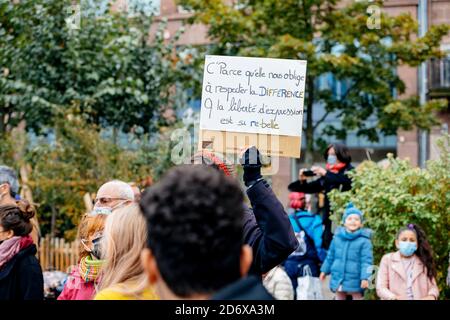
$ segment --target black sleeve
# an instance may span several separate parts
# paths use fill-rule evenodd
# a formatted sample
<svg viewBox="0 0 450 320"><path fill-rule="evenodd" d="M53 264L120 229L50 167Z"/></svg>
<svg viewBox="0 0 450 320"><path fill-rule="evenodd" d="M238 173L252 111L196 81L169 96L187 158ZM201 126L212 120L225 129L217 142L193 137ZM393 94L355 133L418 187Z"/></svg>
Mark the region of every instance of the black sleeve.
<svg viewBox="0 0 450 320"><path fill-rule="evenodd" d="M246 191L252 205L252 210L247 210L244 225L244 241L252 247L253 255L253 263L251 269L252 273L262 274L283 262L296 248L298 244L288 217L282 205L276 197L269 185L262 179Z"/></svg>
<svg viewBox="0 0 450 320"><path fill-rule="evenodd" d="M295 192L314 193L318 193L324 190L324 184L323 186L324 178L320 178L311 182L303 182L299 180L295 181L288 185L288 189L291 191Z"/></svg>
<svg viewBox="0 0 450 320"><path fill-rule="evenodd" d="M343 172L337 173L333 173L329 171L328 170L326 174L324 177L326 183L330 185L342 186L342 191L347 191L351 189L351 180L347 175L347 174Z"/></svg>
<svg viewBox="0 0 450 320"><path fill-rule="evenodd" d="M23 300L44 300L44 293L43 276L41 268L37 260L33 255L27 259L25 259L20 263L19 270L19 287Z"/></svg>

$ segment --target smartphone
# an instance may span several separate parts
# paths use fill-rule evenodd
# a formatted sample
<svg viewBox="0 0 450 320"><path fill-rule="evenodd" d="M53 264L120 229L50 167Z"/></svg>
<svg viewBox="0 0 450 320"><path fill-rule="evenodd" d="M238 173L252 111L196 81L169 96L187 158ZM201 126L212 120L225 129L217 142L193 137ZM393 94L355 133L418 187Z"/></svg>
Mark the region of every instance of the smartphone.
<svg viewBox="0 0 450 320"><path fill-rule="evenodd" d="M304 172L303 170L303 175L305 176L312 177L310 176L315 176L315 173L311 170L305 170Z"/></svg>

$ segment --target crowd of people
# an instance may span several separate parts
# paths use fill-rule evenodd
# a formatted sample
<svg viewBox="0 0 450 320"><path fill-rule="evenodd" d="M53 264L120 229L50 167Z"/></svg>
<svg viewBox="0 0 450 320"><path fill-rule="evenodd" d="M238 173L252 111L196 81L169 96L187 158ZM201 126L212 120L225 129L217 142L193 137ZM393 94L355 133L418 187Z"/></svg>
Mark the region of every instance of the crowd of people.
<svg viewBox="0 0 450 320"><path fill-rule="evenodd" d="M92 211L85 214L80 221L77 234L79 262L70 271L58 300L89 300L236 299L266 300L323 299L320 292L326 278L330 276L329 285L337 300L362 299L370 283L374 261L371 241L372 231L364 226L364 213L352 204L348 204L342 219L342 225L332 230L330 206L326 194L335 188L343 191L351 189L351 180L346 174L353 168L348 150L344 145L335 144L328 147L325 154L326 168L316 167L299 170L299 180L288 185L290 204L286 211L261 173L260 153L254 146L246 150L240 159L248 206L234 165L218 154L202 151L192 156L192 164L177 166L168 171L162 179L142 192L136 186L117 180L107 182L98 188ZM43 300L43 274L36 254L35 225L32 220L37 211L29 203L19 197L17 175L11 168L0 166L0 300ZM399 300L438 299L439 293L436 283L436 272L431 249L424 232L418 225L407 222L405 227L398 231L395 243L398 251L386 254L381 260L376 280L376 292L380 299ZM322 205L314 205L315 193L325 193Z"/></svg>

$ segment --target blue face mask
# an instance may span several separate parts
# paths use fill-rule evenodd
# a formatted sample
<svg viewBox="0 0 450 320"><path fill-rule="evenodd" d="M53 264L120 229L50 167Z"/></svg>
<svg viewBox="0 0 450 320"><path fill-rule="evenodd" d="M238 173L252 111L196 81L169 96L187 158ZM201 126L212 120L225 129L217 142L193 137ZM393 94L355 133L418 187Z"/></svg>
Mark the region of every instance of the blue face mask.
<svg viewBox="0 0 450 320"><path fill-rule="evenodd" d="M416 251L417 249L417 245L415 242L405 241L400 241L399 243L399 247L400 253L404 256L408 257L413 255Z"/></svg>
<svg viewBox="0 0 450 320"><path fill-rule="evenodd" d="M337 157L334 155L328 155L327 162L328 164L332 165L336 164L337 160Z"/></svg>

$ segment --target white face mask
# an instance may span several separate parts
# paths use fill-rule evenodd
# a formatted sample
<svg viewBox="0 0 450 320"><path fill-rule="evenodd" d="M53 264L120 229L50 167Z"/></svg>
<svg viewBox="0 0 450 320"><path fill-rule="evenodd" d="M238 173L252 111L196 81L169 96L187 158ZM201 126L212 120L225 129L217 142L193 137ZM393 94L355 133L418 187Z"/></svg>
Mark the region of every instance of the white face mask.
<svg viewBox="0 0 450 320"><path fill-rule="evenodd" d="M120 203L111 208L112 207L94 207L93 211L90 213L95 215L100 214L104 214L108 215L112 213L114 210L124 206L128 201L128 200L124 201L123 201Z"/></svg>
<svg viewBox="0 0 450 320"><path fill-rule="evenodd" d="M103 214L108 215L112 213L112 209L108 207L94 207L91 213L93 215Z"/></svg>

